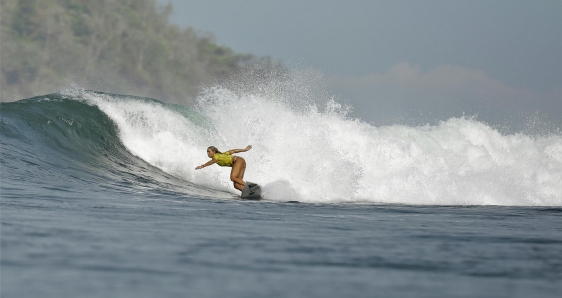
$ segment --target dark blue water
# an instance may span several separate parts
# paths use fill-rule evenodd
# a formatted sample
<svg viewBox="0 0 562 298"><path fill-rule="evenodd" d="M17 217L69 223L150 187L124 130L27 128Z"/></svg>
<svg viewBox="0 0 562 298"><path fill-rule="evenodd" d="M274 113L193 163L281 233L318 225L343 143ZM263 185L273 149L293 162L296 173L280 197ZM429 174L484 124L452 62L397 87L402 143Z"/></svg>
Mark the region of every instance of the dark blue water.
<svg viewBox="0 0 562 298"><path fill-rule="evenodd" d="M558 297L562 290L562 208L558 206L428 206L395 204L319 203L289 203L291 196L282 201L242 201L227 193L188 182L159 169L130 153L121 141L117 126L97 108L59 95L1 104L1 214L1 297L379 297Z"/></svg>

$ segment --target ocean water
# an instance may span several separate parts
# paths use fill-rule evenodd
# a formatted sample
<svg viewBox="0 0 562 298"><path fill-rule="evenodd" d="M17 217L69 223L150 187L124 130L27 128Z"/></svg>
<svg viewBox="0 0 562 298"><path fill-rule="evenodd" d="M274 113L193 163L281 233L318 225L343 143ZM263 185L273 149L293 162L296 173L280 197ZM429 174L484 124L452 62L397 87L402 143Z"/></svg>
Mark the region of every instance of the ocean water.
<svg viewBox="0 0 562 298"><path fill-rule="evenodd" d="M207 90L192 109L151 99L74 89L0 105L1 167L0 291L2 297L558 297L562 290L562 135L503 134L491 126L471 118L453 118L435 125L413 127L396 125L377 127L346 116L346 108L333 100L319 102L266 93L242 94L218 87ZM241 201L231 184L228 169L215 166L196 171L195 167L207 161L206 146L214 145L223 150L243 148L250 143L253 149L241 154L248 163L245 179L262 184L263 201Z"/></svg>

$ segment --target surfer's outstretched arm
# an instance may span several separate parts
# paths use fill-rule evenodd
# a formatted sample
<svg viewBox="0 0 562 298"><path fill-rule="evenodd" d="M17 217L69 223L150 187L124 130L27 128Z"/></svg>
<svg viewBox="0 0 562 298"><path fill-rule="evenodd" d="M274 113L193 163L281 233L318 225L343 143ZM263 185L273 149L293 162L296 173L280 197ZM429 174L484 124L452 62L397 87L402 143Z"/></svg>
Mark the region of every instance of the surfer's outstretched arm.
<svg viewBox="0 0 562 298"><path fill-rule="evenodd" d="M251 149L252 147L253 146L249 145L244 149L233 149L226 151L229 152L231 154L245 152Z"/></svg>
<svg viewBox="0 0 562 298"><path fill-rule="evenodd" d="M213 164L217 162L215 159L211 159L211 160L202 165L196 167L195 169L198 170Z"/></svg>

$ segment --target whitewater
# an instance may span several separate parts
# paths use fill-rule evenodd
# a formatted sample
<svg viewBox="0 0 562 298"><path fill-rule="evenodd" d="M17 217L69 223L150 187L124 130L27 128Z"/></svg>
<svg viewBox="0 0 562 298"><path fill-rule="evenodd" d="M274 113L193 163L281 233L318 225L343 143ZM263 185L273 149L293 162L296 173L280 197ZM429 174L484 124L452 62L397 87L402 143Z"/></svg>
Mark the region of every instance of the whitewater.
<svg viewBox="0 0 562 298"><path fill-rule="evenodd" d="M202 92L194 105L184 106L136 96L112 94L75 88L0 105L0 296L5 297L293 297L558 297L562 289L562 182L562 137L559 132L539 135L509 133L470 117L452 118L434 125L415 126L397 125L376 126L350 116L351 108L328 96L322 96L304 81L299 87L290 82L282 87L275 84L248 90L217 85ZM198 171L194 168L209 160L205 148L215 146L222 150L241 148L252 144L252 150L238 154L248 161L244 179L263 185L263 201L242 200L229 179L230 169L214 165Z"/></svg>
<svg viewBox="0 0 562 298"><path fill-rule="evenodd" d="M486 124L470 118L452 118L435 126L428 125L415 127L396 125L376 127L357 119L349 118L347 108L329 98L323 103L302 101L273 95L237 94L225 88L216 87L209 90L199 98L198 106L191 110L184 107L84 91L70 90L63 93L100 108L117 125L121 141L131 153L169 174L197 185L227 192L236 192L229 181L229 171L219 167L210 167L202 171L194 171L195 167L207 161L206 147L213 145L222 150L241 148L253 144L253 150L242 155L248 162L245 179L262 184L265 199L273 201L293 200L314 203L391 203L421 205L459 205L562 206L562 137L558 135L540 136L529 136L522 134L502 135L499 131Z"/></svg>

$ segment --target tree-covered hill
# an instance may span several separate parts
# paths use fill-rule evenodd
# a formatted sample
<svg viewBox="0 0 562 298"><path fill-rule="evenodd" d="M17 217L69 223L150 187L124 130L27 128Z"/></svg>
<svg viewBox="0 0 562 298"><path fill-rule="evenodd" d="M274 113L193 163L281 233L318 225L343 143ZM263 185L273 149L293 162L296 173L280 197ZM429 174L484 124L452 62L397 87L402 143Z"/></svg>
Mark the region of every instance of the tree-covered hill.
<svg viewBox="0 0 562 298"><path fill-rule="evenodd" d="M0 97L4 102L54 92L75 84L82 88L119 93L140 95L178 103L188 103L202 84L229 79L250 68L263 70L280 68L279 64L272 63L269 58L234 53L230 48L217 45L210 36L195 35L193 28L182 29L170 24L168 19L173 7L157 5L155 0L2 0L0 10L0 58L1 72Z"/></svg>

